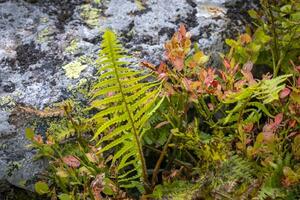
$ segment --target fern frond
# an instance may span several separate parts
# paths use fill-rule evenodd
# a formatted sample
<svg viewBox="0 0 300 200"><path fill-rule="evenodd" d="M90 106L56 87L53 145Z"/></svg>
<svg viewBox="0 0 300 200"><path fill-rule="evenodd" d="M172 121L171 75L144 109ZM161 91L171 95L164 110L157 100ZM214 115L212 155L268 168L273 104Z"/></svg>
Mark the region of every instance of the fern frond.
<svg viewBox="0 0 300 200"><path fill-rule="evenodd" d="M279 93L285 86L286 85L282 83L289 77L293 75L290 74L286 75L279 76L275 78L267 80L263 80L253 85L243 89L240 91L236 93L234 93L228 96L224 103L233 103L242 101L247 99L257 97L255 98L260 99L266 104L279 99Z"/></svg>
<svg viewBox="0 0 300 200"><path fill-rule="evenodd" d="M145 124L153 112L152 110L155 106L156 99L160 93L160 82L153 82L145 81L152 75L138 70L126 67L129 63L124 61L126 57L116 36L112 31L108 30L104 33L100 54L98 62L100 67L98 73L100 74L98 83L93 88L91 108L96 108L100 110L92 118L96 123L104 118L108 119L105 123L97 124L98 128L94 135L93 140L99 140L97 144L103 146L99 153L114 149L115 153L112 160L112 164L117 164L118 178L122 186L127 188L132 186L136 186L137 179L141 179L144 186L148 184L146 165L142 149L140 138Z"/></svg>

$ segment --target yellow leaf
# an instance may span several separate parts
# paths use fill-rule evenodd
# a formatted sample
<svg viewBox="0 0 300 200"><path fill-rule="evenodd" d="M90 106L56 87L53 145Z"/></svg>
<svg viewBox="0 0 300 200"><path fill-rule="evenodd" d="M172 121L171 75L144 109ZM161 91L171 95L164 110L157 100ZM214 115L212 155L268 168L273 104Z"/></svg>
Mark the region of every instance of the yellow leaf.
<svg viewBox="0 0 300 200"><path fill-rule="evenodd" d="M62 169L58 169L58 172L57 170L56 175L62 178L67 178L68 177L68 173L64 170Z"/></svg>

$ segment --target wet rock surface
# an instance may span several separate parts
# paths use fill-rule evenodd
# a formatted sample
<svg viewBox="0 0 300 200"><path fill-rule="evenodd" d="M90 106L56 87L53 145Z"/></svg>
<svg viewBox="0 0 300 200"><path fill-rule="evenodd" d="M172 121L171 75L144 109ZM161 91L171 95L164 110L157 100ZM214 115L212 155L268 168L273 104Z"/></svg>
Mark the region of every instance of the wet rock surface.
<svg viewBox="0 0 300 200"><path fill-rule="evenodd" d="M87 80L93 79L96 71L94 61L97 56L102 33L107 27L117 31L123 44L136 59L148 60L158 65L158 60L163 57L162 51L164 42L171 37L180 23L184 23L193 36L193 41L198 42L201 48L208 52L216 52L224 50L224 38L234 36L243 31L244 26L248 19L245 14L247 9L256 7L255 1L220 0L145 0L141 5L133 0L107 0L103 0L98 4L92 1L76 0L36 0L32 1L14 0L2 1L0 3L0 144L0 180L7 181L14 185L30 189L34 180L34 176L40 172L46 164L42 161L33 161L34 152L25 147L28 143L24 137L24 130L28 122L25 116L12 121L14 109L20 104L41 109L53 103L61 101L69 97L74 90Z"/></svg>

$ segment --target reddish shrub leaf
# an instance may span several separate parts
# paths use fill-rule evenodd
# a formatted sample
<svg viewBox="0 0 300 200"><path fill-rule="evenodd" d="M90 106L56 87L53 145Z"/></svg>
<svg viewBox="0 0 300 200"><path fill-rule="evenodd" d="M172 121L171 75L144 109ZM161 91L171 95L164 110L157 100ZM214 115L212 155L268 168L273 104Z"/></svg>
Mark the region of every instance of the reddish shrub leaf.
<svg viewBox="0 0 300 200"><path fill-rule="evenodd" d="M173 61L173 62L175 69L179 70L177 71L182 71L182 70L184 66L184 59L180 57L176 57Z"/></svg>
<svg viewBox="0 0 300 200"><path fill-rule="evenodd" d="M186 36L187 31L186 30L185 26L182 24L181 23L179 30L181 36Z"/></svg>
<svg viewBox="0 0 300 200"><path fill-rule="evenodd" d="M70 167L74 168L78 168L80 165L80 161L75 157L71 155L67 155L69 156L66 156L62 158L63 162L69 166Z"/></svg>
<svg viewBox="0 0 300 200"><path fill-rule="evenodd" d="M296 120L292 119L290 121L289 119L288 125L290 128L294 128L296 126L297 122Z"/></svg>
<svg viewBox="0 0 300 200"><path fill-rule="evenodd" d="M282 122L283 118L283 113L280 113L276 115L274 121L274 125L276 126L280 126L278 125Z"/></svg>
<svg viewBox="0 0 300 200"><path fill-rule="evenodd" d="M252 130L254 126L254 124L252 123L250 123L245 125L244 124L243 128L246 133L250 133Z"/></svg>
<svg viewBox="0 0 300 200"><path fill-rule="evenodd" d="M43 139L41 135L35 135L33 139L35 141L40 144L43 144Z"/></svg>
<svg viewBox="0 0 300 200"><path fill-rule="evenodd" d="M231 66L228 60L226 59L224 59L223 63L226 69L228 70L232 67Z"/></svg>
<svg viewBox="0 0 300 200"><path fill-rule="evenodd" d="M241 72L245 78L249 83L251 85L256 83L256 81L254 80L252 72L251 72L253 67L253 63L251 62L247 62L244 66L242 70L241 71Z"/></svg>
<svg viewBox="0 0 300 200"><path fill-rule="evenodd" d="M280 98L282 99L286 97L290 94L291 90L290 89L286 87L286 88L283 89L280 93Z"/></svg>

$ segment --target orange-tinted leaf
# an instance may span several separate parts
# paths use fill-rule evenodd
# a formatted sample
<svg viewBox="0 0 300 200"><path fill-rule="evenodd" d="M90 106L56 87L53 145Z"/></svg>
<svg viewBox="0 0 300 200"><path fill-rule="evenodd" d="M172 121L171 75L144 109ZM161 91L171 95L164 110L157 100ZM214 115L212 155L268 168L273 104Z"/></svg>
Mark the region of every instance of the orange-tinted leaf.
<svg viewBox="0 0 300 200"><path fill-rule="evenodd" d="M33 139L34 141L40 144L43 144L43 139L41 135L35 135Z"/></svg>
<svg viewBox="0 0 300 200"><path fill-rule="evenodd" d="M184 62L183 58L177 57L176 57L173 62L175 69L179 70L177 71L182 71L182 70L184 66Z"/></svg>
<svg viewBox="0 0 300 200"><path fill-rule="evenodd" d="M186 30L185 26L182 24L181 23L179 30L179 31L182 36L186 36L187 31Z"/></svg>
<svg viewBox="0 0 300 200"><path fill-rule="evenodd" d="M159 74L167 72L167 65L163 62L161 62L159 66L157 71L158 71Z"/></svg>
<svg viewBox="0 0 300 200"><path fill-rule="evenodd" d="M251 42L252 40L251 36L248 34L242 34L240 37L240 39L242 43L243 44L247 44Z"/></svg>
<svg viewBox="0 0 300 200"><path fill-rule="evenodd" d="M294 119L290 119L288 123L288 126L291 128L295 128L296 124L297 126L297 121Z"/></svg>
<svg viewBox="0 0 300 200"><path fill-rule="evenodd" d="M74 168L78 168L80 165L80 161L75 157L71 155L67 155L69 156L66 156L62 158L63 162L69 166L70 167Z"/></svg>
<svg viewBox="0 0 300 200"><path fill-rule="evenodd" d="M178 32L176 32L169 42L168 40L168 42L165 45L166 52L165 53L167 59L172 63L176 70L180 71L182 70L184 66L184 62L186 58L186 55L189 53L191 44L190 38L186 31L186 30L183 25L181 25Z"/></svg>
<svg viewBox="0 0 300 200"><path fill-rule="evenodd" d="M252 123L250 123L245 125L244 124L243 129L246 133L250 133L252 130L254 126L254 124Z"/></svg>
<svg viewBox="0 0 300 200"><path fill-rule="evenodd" d="M152 64L146 61L142 61L141 64L143 66L153 71L156 71L156 69L155 65Z"/></svg>

